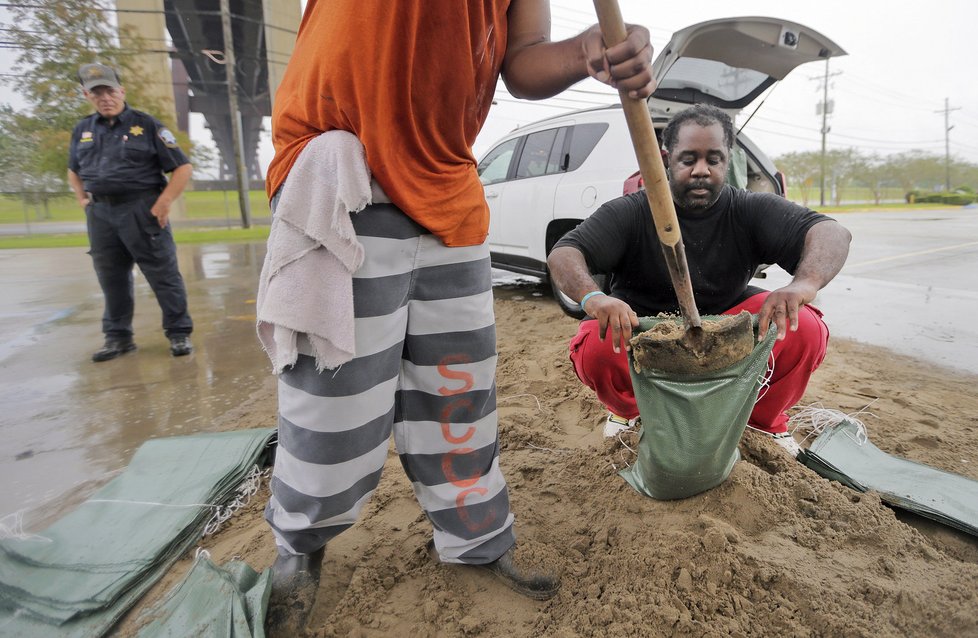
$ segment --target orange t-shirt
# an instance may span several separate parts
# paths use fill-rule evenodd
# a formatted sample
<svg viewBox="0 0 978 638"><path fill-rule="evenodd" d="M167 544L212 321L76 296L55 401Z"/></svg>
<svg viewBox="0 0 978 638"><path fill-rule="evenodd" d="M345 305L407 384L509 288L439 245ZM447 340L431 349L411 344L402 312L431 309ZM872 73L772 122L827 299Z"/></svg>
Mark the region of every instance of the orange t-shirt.
<svg viewBox="0 0 978 638"><path fill-rule="evenodd" d="M270 198L284 182L300 151L309 140L328 130L342 129L353 133L364 143L369 170L395 205L450 246L481 245L488 233L488 211L471 148L487 116L506 49L508 0L309 0L299 29L294 51L276 95L272 118L272 136L276 153L267 171L267 191Z"/></svg>

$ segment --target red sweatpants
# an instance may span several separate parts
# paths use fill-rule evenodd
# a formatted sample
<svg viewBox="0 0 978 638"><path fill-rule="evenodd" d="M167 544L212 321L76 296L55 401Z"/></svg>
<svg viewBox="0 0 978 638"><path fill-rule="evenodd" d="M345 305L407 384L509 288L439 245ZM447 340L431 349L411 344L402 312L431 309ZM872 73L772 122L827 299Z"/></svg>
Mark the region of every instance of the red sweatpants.
<svg viewBox="0 0 978 638"><path fill-rule="evenodd" d="M749 425L769 433L779 433L787 430L787 409L795 405L802 397L812 374L823 361L827 347L829 331L822 319L822 313L815 307L807 305L800 309L798 331L788 331L784 340L776 341L773 347L774 370L767 388L763 388L749 420ZM610 335L603 341L599 340L597 320L584 320L580 325L578 334L570 341L570 357L577 375L582 382L595 391L599 400L613 413L629 418L639 416L628 368L627 355L623 348L617 355L613 350ZM753 296L722 314L736 314L743 310L757 314L769 292L763 292Z"/></svg>

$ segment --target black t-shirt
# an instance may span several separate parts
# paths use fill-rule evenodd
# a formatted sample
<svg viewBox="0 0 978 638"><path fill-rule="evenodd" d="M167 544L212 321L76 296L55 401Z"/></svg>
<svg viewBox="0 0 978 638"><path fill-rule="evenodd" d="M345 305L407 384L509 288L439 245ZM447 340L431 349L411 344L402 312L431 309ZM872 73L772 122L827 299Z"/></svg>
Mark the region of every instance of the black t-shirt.
<svg viewBox="0 0 978 638"><path fill-rule="evenodd" d="M108 195L141 190L162 190L167 184L164 174L190 162L179 147L173 134L151 115L126 107L110 127L108 120L96 113L78 122L72 133L68 167L81 178L86 191L98 195Z"/></svg>
<svg viewBox="0 0 978 638"><path fill-rule="evenodd" d="M792 275L802 254L806 232L814 225L829 218L776 195L735 189L726 185L715 205L702 212L677 211L697 308L703 314L720 314L761 290L748 284L759 264L777 264ZM678 304L652 218L646 194L641 191L606 203L554 246L572 246L583 253L592 272L610 275L611 294L625 301L641 316L653 316L661 312L678 313Z"/></svg>

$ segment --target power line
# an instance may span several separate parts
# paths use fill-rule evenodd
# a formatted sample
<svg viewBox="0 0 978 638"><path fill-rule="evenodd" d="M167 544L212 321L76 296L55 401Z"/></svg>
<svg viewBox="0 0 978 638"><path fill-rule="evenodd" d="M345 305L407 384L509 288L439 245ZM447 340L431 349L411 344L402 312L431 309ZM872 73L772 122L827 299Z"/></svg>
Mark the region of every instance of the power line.
<svg viewBox="0 0 978 638"><path fill-rule="evenodd" d="M951 142L954 147L959 147L966 150L974 152L978 152L978 146L973 146L956 141Z"/></svg>
<svg viewBox="0 0 978 638"><path fill-rule="evenodd" d="M895 90L888 86L878 84L857 74L850 73L848 77L857 82L862 87L864 86L873 90L877 95L881 93L886 93L903 103L911 103L918 104L927 100L922 100L919 94L912 95Z"/></svg>
<svg viewBox="0 0 978 638"><path fill-rule="evenodd" d="M871 94L863 93L859 91L855 91L850 88L840 88L836 89L839 93L843 93L851 95L870 101L875 107L884 106L891 108L898 108L913 111L931 113L931 109L921 106L915 106L907 101L893 102L881 100L879 94Z"/></svg>
<svg viewBox="0 0 978 638"><path fill-rule="evenodd" d="M545 107L557 109L561 109L565 111L571 111L576 110L580 107L573 106L553 104L546 101L529 101L512 98L506 98L499 97L494 98L494 102L510 103L538 107Z"/></svg>
<svg viewBox="0 0 978 638"><path fill-rule="evenodd" d="M765 133L791 139L795 139L810 142L818 142L818 138L807 137L785 133L777 131L773 131L753 126L751 132L758 132Z"/></svg>
<svg viewBox="0 0 978 638"><path fill-rule="evenodd" d="M105 13L126 14L160 14L184 18L185 12L172 10L136 9L124 9L100 7L92 7L93 10ZM262 19L257 19L235 13L230 13L232 20L260 24L266 27L294 35L298 35L296 30L269 23ZM0 3L0 8L31 9L49 9L49 6L18 3ZM221 11L196 10L192 13L197 16L206 16L219 17L223 15Z"/></svg>
<svg viewBox="0 0 978 638"><path fill-rule="evenodd" d="M930 147L896 148L885 148L854 144L847 144L844 148L852 149L859 152L873 154L881 154L885 156L900 153L913 151L920 152L928 152L936 154L939 152L940 148ZM777 132L759 128L755 128L754 131L776 136L780 138L784 138L800 140L811 143L817 144L819 140L814 138L809 138Z"/></svg>
<svg viewBox="0 0 978 638"><path fill-rule="evenodd" d="M832 137L839 137L867 142L887 144L898 144L905 145L938 143L942 141L938 139L920 140L913 141L909 140L898 142L892 139L886 140L877 139L848 135L837 132L832 132ZM803 130L818 133L819 129L808 127L801 125L785 122L764 116L759 115L756 119L766 122Z"/></svg>

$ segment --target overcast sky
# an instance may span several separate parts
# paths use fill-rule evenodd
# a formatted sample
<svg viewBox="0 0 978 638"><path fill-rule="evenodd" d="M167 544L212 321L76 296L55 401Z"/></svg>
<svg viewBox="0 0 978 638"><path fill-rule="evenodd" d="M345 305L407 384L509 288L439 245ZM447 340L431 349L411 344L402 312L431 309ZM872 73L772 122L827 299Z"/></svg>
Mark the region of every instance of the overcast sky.
<svg viewBox="0 0 978 638"><path fill-rule="evenodd" d="M885 2L881 0L823 0L819 2L700 0L694 3L644 0L618 0L625 21L646 25L658 55L674 32L696 22L735 16L768 16L794 21L822 33L849 54L830 61L830 72L842 71L830 79L829 98L835 102L827 141L829 148L853 147L865 153L888 153L918 149L944 154L944 98L948 98L951 110L951 154L978 163L978 82L976 76L978 4L963 0L932 0L928 2ZM769 92L767 100L744 130L771 155L821 148L821 118L815 114L825 65L819 61L799 67ZM587 107L583 102L614 102L618 96L612 93L608 99L572 90L545 104L559 104L561 108L512 102L501 82L495 107L475 147L477 155L485 152L494 140L515 127L572 108ZM595 21L593 5L589 0L555 0L551 2L554 40L573 35ZM602 92L602 84L587 79L572 89Z"/></svg>
<svg viewBox="0 0 978 638"><path fill-rule="evenodd" d="M978 82L976 76L978 5L970 0L931 0L923 3L886 2L882 0L822 0L816 3L781 0L700 0L694 3L644 0L619 0L624 20L648 26L657 55L675 31L701 21L734 16L764 16L787 19L819 31L849 53L830 62L831 79L829 93L835 109L830 119L829 148L855 148L862 152L884 154L919 149L943 155L945 138L944 99L949 99L951 154L978 164ZM766 101L744 130L773 157L790 151L819 150L821 120L816 114L824 65L818 61L799 67L767 94ZM518 101L508 95L501 81L497 91L497 103L474 147L477 157L489 149L495 140L515 128L558 113L617 101L617 94L589 78L556 98L540 102ZM571 37L596 21L591 0L552 0L552 39ZM199 116L194 116L191 134L198 141L210 139ZM264 169L273 154L266 134L259 159Z"/></svg>
<svg viewBox="0 0 978 638"><path fill-rule="evenodd" d="M849 54L830 61L830 79L829 96L834 105L827 142L829 148L854 148L864 153L886 154L917 149L943 155L945 142L944 99L948 99L950 111L950 147L952 155L978 164L978 84L976 80L978 5L970 0L931 0L927 2L896 2L880 0L822 0L817 2L781 0L700 0L694 3L645 0L618 0L625 21L647 26L657 55L674 32L697 22L735 16L765 16L785 19L810 27L832 40ZM770 156L821 148L821 118L816 113L816 105L821 99L821 79L826 67L817 61L798 68L766 94L766 100L745 130ZM617 102L617 93L589 78L556 98L539 102L514 100L500 81L494 106L474 148L478 158L498 139L516 127L569 110ZM596 21L592 0L553 0L551 4L553 40L571 37ZM262 151L262 166L272 157L268 143Z"/></svg>

